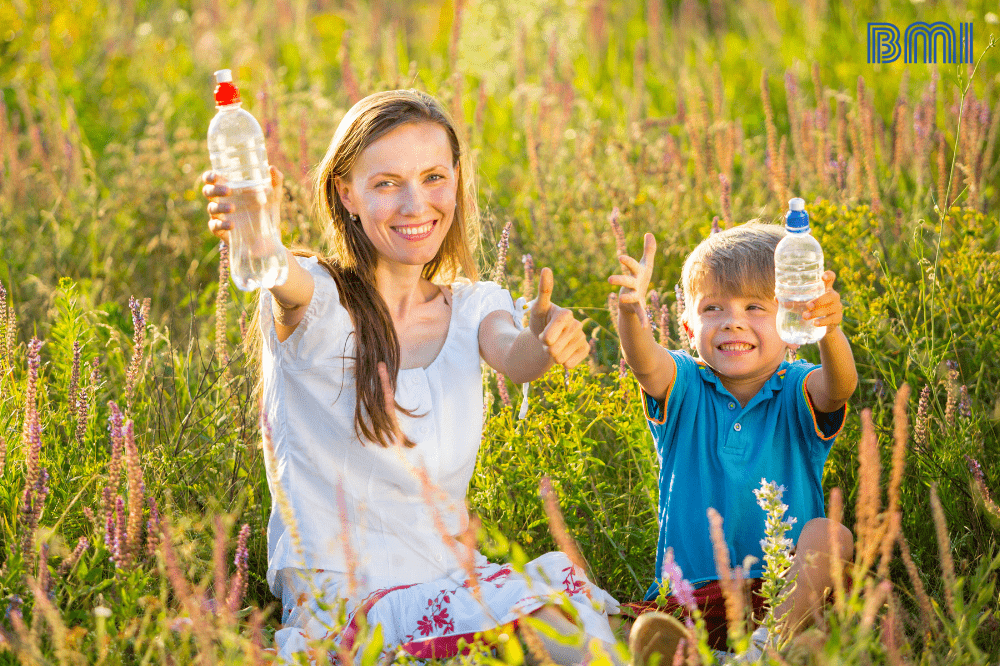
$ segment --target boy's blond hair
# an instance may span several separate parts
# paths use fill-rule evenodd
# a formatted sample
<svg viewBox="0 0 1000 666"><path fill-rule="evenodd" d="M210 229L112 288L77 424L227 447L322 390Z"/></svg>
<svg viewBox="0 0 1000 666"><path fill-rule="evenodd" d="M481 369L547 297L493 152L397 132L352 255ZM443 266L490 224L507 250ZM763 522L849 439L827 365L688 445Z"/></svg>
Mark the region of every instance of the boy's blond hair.
<svg viewBox="0 0 1000 666"><path fill-rule="evenodd" d="M712 234L698 245L687 258L683 266L682 281L685 303L692 304L696 295L714 291L728 295L752 295L770 299L774 297L774 249L786 232L783 226L752 220L744 224Z"/></svg>

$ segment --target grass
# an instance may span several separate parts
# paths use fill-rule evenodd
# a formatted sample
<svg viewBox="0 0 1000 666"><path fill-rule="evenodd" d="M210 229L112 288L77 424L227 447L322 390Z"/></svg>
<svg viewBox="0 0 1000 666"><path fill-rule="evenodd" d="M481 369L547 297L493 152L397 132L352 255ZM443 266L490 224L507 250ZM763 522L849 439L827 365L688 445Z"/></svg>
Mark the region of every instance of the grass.
<svg viewBox="0 0 1000 666"><path fill-rule="evenodd" d="M593 350L588 365L533 383L528 418L517 419L520 394L502 378L487 372L488 416L468 503L484 523L480 546L491 556L516 562L574 542L594 580L621 600L640 598L653 574L657 464L631 375L622 372L606 277L616 270L617 244L637 255L644 231L655 232L660 248L652 309L663 344L678 345L675 287L684 255L708 232L754 217L777 219L790 195L804 196L843 300L861 383L824 475L827 497L860 542L854 587L838 595L817 626L782 649L782 663L980 664L1000 660L1000 602L997 595L1000 459L998 228L1000 149L995 7L985 3L740 3L429 1L399 6L379 0L351 5L287 0L257 7L226 0L113 3L15 0L0 9L0 350L0 663L243 663L263 660L277 621L265 582L267 495L254 389L239 343L253 302L220 278L218 248L206 230L198 175L209 166L203 138L211 115L212 70L231 67L248 106L267 130L269 157L286 175L283 209L285 241L319 247L320 234L310 216L309 174L343 114L357 96L389 87L416 86L437 95L456 113L477 163L486 236L482 263L516 295L532 293L533 266L554 268L557 303L573 305L585 319ZM973 20L977 65L868 65L861 54L866 23ZM566 531L553 533L538 487L540 472L552 483ZM245 554L238 541L243 524L249 526ZM517 649L495 658L518 664ZM496 247L507 224L509 246Z"/></svg>

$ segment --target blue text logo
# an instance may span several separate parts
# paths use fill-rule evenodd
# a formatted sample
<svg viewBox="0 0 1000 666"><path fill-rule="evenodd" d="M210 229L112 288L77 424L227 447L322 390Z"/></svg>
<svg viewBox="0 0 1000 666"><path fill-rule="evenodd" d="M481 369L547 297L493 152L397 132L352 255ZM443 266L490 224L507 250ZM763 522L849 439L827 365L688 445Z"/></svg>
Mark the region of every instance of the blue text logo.
<svg viewBox="0 0 1000 666"><path fill-rule="evenodd" d="M955 32L951 25L943 22L928 23L924 22L916 22L909 25L903 34L902 44L900 40L900 30L893 23L868 23L867 44L867 63L890 63L896 61L902 54L904 63L911 64L921 61L925 64L938 63L939 47L942 58L940 62L947 64L966 63L973 63L973 26L971 22L959 24L959 34L957 40Z"/></svg>

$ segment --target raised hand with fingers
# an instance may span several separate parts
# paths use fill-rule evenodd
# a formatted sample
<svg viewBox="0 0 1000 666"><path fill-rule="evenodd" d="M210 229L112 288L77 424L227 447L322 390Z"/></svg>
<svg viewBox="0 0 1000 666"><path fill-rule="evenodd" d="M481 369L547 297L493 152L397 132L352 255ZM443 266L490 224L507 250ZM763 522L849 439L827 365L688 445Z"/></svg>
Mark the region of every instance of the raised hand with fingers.
<svg viewBox="0 0 1000 666"><path fill-rule="evenodd" d="M539 279L538 295L531 303L529 328L539 339L554 362L570 368L576 365L586 358L589 352L589 346L581 322L576 319L571 310L557 306L551 302L554 280L551 268L542 268Z"/></svg>
<svg viewBox="0 0 1000 666"><path fill-rule="evenodd" d="M619 298L619 308L624 308L635 313L639 318L643 328L649 328L649 323L646 314L646 296L653 269L657 245L653 234L647 232L644 236L644 244L642 258L638 260L626 255L620 255L618 258L623 270L622 275L613 275L608 279L609 283L620 287Z"/></svg>
<svg viewBox="0 0 1000 666"><path fill-rule="evenodd" d="M825 288L825 293L811 301L807 305L807 309L801 317L805 320L813 320L814 326L827 326L827 335L843 321L843 306L839 293L832 288L837 274L828 269L821 275Z"/></svg>
<svg viewBox="0 0 1000 666"><path fill-rule="evenodd" d="M232 222L228 216L236 211L234 204L228 199L232 193L226 182L225 178L219 173L209 170L202 175L202 179L205 184L201 192L209 201L207 208L210 217L208 225L210 232L224 242L229 242L229 232L232 228ZM283 191L283 175L276 167L270 166L270 173L273 192L278 193ZM280 207L275 206L276 211L280 211ZM275 224L280 223L276 219Z"/></svg>

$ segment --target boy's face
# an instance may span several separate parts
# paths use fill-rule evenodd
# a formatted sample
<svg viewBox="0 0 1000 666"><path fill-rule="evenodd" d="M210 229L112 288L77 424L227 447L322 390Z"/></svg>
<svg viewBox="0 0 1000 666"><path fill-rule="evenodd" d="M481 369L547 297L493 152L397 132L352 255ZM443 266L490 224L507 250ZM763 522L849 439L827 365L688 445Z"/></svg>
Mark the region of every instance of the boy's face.
<svg viewBox="0 0 1000 666"><path fill-rule="evenodd" d="M706 285L705 293L695 292L684 313L685 327L698 354L719 376L724 386L732 392L735 385L745 386L758 382L761 386L772 375L785 357L787 346L779 337L776 328L777 305L772 297L743 294L724 294L711 285Z"/></svg>

